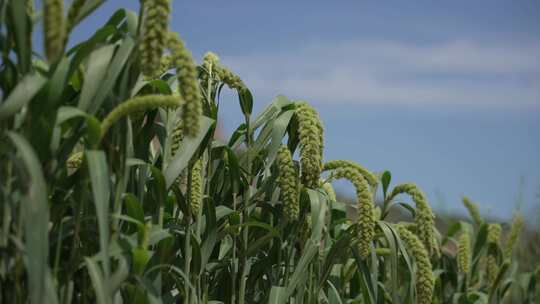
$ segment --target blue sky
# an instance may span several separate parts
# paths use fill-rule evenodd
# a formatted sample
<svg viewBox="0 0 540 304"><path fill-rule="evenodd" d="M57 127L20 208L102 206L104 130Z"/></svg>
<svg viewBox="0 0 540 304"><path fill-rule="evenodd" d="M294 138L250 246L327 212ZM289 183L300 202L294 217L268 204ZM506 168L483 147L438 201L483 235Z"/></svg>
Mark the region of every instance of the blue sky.
<svg viewBox="0 0 540 304"><path fill-rule="evenodd" d="M173 1L172 30L179 32L198 61L208 49L219 54L223 63L241 75L254 94L256 110L262 109L275 95L283 94L293 99L304 99L314 104L320 112L326 128L326 159L352 159L375 171L391 170L395 182L413 181L423 189L438 211L463 212L459 197L465 194L480 204L483 214L508 219L518 204L530 221L539 221L540 210L540 2L535 1L347 1ZM138 0L110 1L76 29L72 42L85 38L118 7L138 10ZM241 120L234 95L225 94L224 99L223 125L227 131ZM352 193L348 185L339 182L338 189Z"/></svg>

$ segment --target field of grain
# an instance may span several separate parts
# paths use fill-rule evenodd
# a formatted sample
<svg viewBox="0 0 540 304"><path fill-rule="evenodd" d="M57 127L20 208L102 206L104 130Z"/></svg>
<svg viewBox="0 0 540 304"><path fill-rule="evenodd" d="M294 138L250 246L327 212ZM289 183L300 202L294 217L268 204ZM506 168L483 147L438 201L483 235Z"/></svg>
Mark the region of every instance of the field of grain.
<svg viewBox="0 0 540 304"><path fill-rule="evenodd" d="M413 183L393 184L391 172L371 169L349 160L328 160L325 156L324 123L311 103L279 95L260 113L253 113L253 98L249 88L215 53L209 52L197 63L179 34L169 30L170 0L141 0L141 11L120 10L113 13L108 22L71 48L66 47L70 31L102 4L103 0L75 0L64 8L64 0L45 0L35 8L32 1L0 0L1 96L0 119L0 303L190 303L296 303L538 303L540 299L540 268L534 260L523 271L515 250L525 221L517 212L508 230L481 217L474 200L462 198L470 218L451 221L442 234L435 225L437 217L421 188ZM221 107L237 107L245 119L227 139L215 136ZM356 194L353 204L337 198L331 182L340 179L349 181ZM45 56L41 58L29 37L42 22ZM238 105L220 103L221 93L228 89L238 94ZM408 221L391 220L389 214L395 209L407 215Z"/></svg>

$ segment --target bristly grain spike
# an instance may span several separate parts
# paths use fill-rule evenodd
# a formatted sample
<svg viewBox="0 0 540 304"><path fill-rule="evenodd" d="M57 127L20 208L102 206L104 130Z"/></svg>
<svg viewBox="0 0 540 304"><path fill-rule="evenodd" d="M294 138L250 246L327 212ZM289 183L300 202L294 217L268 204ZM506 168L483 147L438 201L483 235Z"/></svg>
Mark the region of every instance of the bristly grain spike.
<svg viewBox="0 0 540 304"><path fill-rule="evenodd" d="M202 204L203 190L203 180L202 176L203 170L203 164L200 158L194 164L191 171L191 180L190 199L190 203L192 215L196 218L200 208Z"/></svg>
<svg viewBox="0 0 540 304"><path fill-rule="evenodd" d="M195 137L199 131L200 123L200 118L202 114L202 98L198 80L198 74L197 67L194 61L191 53L185 46L183 42L176 33L170 32L168 35L168 46L171 52L171 65L176 68L176 72L178 79L178 89L180 94L185 102L182 108L182 118L184 135L190 137Z"/></svg>
<svg viewBox="0 0 540 304"><path fill-rule="evenodd" d="M464 196L462 199L463 205L465 206L469 213L475 224L479 226L483 223L483 220L478 209L478 206L467 197Z"/></svg>
<svg viewBox="0 0 540 304"><path fill-rule="evenodd" d="M283 206L283 212L287 220L292 222L298 220L300 211L298 188L298 180L296 172L290 151L285 145L281 145L278 151L276 162L279 174L278 177L278 184L281 190L280 194Z"/></svg>
<svg viewBox="0 0 540 304"><path fill-rule="evenodd" d="M345 178L351 182L356 187L357 203L357 211L358 209L357 220L358 232L357 239L360 256L364 259L368 257L371 251L371 245L375 235L375 229L374 208L373 195L370 190L369 185L364 177L357 171L348 167L343 168L338 168L332 172L332 178L337 179Z"/></svg>
<svg viewBox="0 0 540 304"><path fill-rule="evenodd" d="M435 217L429 204L425 196L415 184L411 183L406 183L395 186L392 192L389 196L390 200L395 198L397 195L405 193L411 196L412 200L416 205L416 211L415 218L417 233L419 237L430 254L433 255L438 256L440 252L435 236Z"/></svg>
<svg viewBox="0 0 540 304"><path fill-rule="evenodd" d="M47 59L51 62L57 61L62 54L66 32L64 13L64 0L45 0L44 4L43 23L44 33L45 51Z"/></svg>
<svg viewBox="0 0 540 304"><path fill-rule="evenodd" d="M146 95L132 98L122 103L112 110L104 119L101 124L101 139L105 136L109 129L115 122L124 117L135 113L158 107L170 107L174 108L182 105L182 100L179 96L165 95Z"/></svg>
<svg viewBox="0 0 540 304"><path fill-rule="evenodd" d="M143 15L141 30L141 40L139 44L139 49L141 61L141 70L144 75L148 77L154 77L158 72L160 68L160 61L167 43L168 28L170 11L171 11L170 0L146 0L141 2Z"/></svg>
<svg viewBox="0 0 540 304"><path fill-rule="evenodd" d="M297 103L295 112L299 126L298 130L300 143L300 153L301 175L301 179L305 186L309 188L318 188L320 176L322 169L323 147L323 126L317 111L306 102Z"/></svg>
<svg viewBox="0 0 540 304"><path fill-rule="evenodd" d="M356 162L348 160L333 160L325 163L323 167L323 171L332 170L341 167L350 167L356 170L363 175L366 180L367 180L371 187L377 186L378 180L376 176L370 171Z"/></svg>
<svg viewBox="0 0 540 304"><path fill-rule="evenodd" d="M435 282L429 255L423 243L416 235L411 232L404 225L398 225L397 227L400 238L403 240L411 252L416 262L417 266L416 281L417 303L422 304L428 304L432 303L433 293Z"/></svg>
<svg viewBox="0 0 540 304"><path fill-rule="evenodd" d="M502 229L500 224L494 223L490 223L488 227L487 241L488 249L486 261L486 275L487 281L489 288L494 288L493 284L495 283L497 275L499 271L499 267L497 261L497 247L499 243Z"/></svg>
<svg viewBox="0 0 540 304"><path fill-rule="evenodd" d="M471 257L471 248L470 241L471 243L470 237L467 231L464 231L461 235L458 242L458 250L457 254L458 266L460 272L467 275L470 271Z"/></svg>
<svg viewBox="0 0 540 304"><path fill-rule="evenodd" d="M507 239L504 250L504 253L506 258L510 258L512 256L513 252L515 246L519 240L519 237L523 228L524 224L524 220L522 215L518 213L514 216L510 230Z"/></svg>

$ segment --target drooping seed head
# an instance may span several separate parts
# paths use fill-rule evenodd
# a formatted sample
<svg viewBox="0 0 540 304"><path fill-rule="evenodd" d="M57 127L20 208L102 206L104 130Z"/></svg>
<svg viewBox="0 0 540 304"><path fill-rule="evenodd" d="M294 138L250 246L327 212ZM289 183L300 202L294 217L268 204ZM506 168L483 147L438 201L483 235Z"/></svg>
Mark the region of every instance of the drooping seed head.
<svg viewBox="0 0 540 304"><path fill-rule="evenodd" d="M524 220L522 215L520 214L516 214L513 219L513 220L509 234L507 240L504 251L505 255L506 258L510 258L512 255L515 246L518 241L524 224Z"/></svg>
<svg viewBox="0 0 540 304"><path fill-rule="evenodd" d="M471 252L470 245L470 238L469 233L465 232L463 233L462 233L459 239L458 246L458 251L457 255L458 261L458 267L460 272L464 274L465 274L469 273L470 269Z"/></svg>
<svg viewBox="0 0 540 304"><path fill-rule="evenodd" d="M172 68L172 57L170 54L166 54L162 56L160 60L160 65L158 70L153 77L149 77L149 79L156 77L158 77L166 72Z"/></svg>
<svg viewBox="0 0 540 304"><path fill-rule="evenodd" d="M332 172L332 177L336 179L344 178L350 181L356 189L358 212L357 216L358 238L359 251L361 258L365 259L369 256L371 249L371 245L375 235L375 226L374 211L373 194L371 193L369 185L363 175L357 171L349 167L342 168L338 168Z"/></svg>
<svg viewBox="0 0 540 304"><path fill-rule="evenodd" d="M432 303L432 299L434 287L434 282L435 282L429 255L421 240L414 234L405 227L399 224L397 227L400 238L403 240L411 252L417 265L416 270L416 281L417 303L422 304L428 304Z"/></svg>
<svg viewBox="0 0 540 304"><path fill-rule="evenodd" d="M45 51L47 59L51 62L56 61L61 55L63 48L65 36L64 15L64 0L45 0L44 7L43 21L44 33Z"/></svg>
<svg viewBox="0 0 540 304"><path fill-rule="evenodd" d="M170 5L170 0L146 0L142 2L143 8L143 18L141 30L142 37L139 46L139 50L141 58L141 69L144 75L148 77L155 77L159 70L160 66L160 60L166 47L168 30L169 17L171 8Z"/></svg>
<svg viewBox="0 0 540 304"><path fill-rule="evenodd" d="M328 199L331 201L337 201L337 199L335 191L331 183L327 182L321 182L323 190L324 190L327 195Z"/></svg>
<svg viewBox="0 0 540 304"><path fill-rule="evenodd" d="M292 222L298 220L300 211L297 178L296 172L290 151L285 145L281 145L278 151L276 161L279 173L278 184L281 190L280 194L283 205L283 212L287 220Z"/></svg>
<svg viewBox="0 0 540 304"><path fill-rule="evenodd" d="M181 120L177 120L172 136L171 141L172 139L171 148L171 156L175 156L180 146L180 144L183 139L183 125Z"/></svg>
<svg viewBox="0 0 540 304"><path fill-rule="evenodd" d="M493 288L493 286L496 280L499 271L499 267L498 265L496 256L489 254L486 258L486 277L489 288Z"/></svg>
<svg viewBox="0 0 540 304"><path fill-rule="evenodd" d="M488 225L487 243L488 245L488 251L486 259L486 275L488 286L492 289L495 282L496 278L499 271L499 267L497 261L497 252L495 251L493 246L495 246L499 244L501 232L501 225L496 223L492 223Z"/></svg>
<svg viewBox="0 0 540 304"><path fill-rule="evenodd" d="M462 200L464 206L465 206L474 222L477 225L481 225L483 222L483 220L478 209L478 206L467 197L463 197Z"/></svg>
<svg viewBox="0 0 540 304"><path fill-rule="evenodd" d="M182 105L182 100L179 96L165 95L146 95L144 96L138 96L120 104L109 113L102 122L101 127L101 138L103 138L113 124L120 119L131 114L146 111L146 110L158 107L177 107Z"/></svg>
<svg viewBox="0 0 540 304"><path fill-rule="evenodd" d="M488 229L487 240L488 244L498 244L499 242L502 229L500 224L494 223L492 223L488 225Z"/></svg>
<svg viewBox="0 0 540 304"><path fill-rule="evenodd" d="M78 169L79 169L83 162L83 153L84 152L80 151L74 153L70 155L66 163L66 166L68 170L68 174L71 174Z"/></svg>
<svg viewBox="0 0 540 304"><path fill-rule="evenodd" d="M209 73L214 67L218 67L220 59L219 59L218 55L210 51L206 53L205 54L203 58L203 66Z"/></svg>
<svg viewBox="0 0 540 304"><path fill-rule="evenodd" d="M190 51L185 46L183 42L176 33L169 33L168 40L168 45L171 52L172 65L175 67L178 79L178 89L185 102L183 107L182 116L184 134L189 137L195 137L199 131L200 125L199 121L202 114L202 98L199 86L197 68Z"/></svg>
<svg viewBox="0 0 540 304"><path fill-rule="evenodd" d="M353 168L361 173L368 182L371 187L375 187L378 183L377 177L371 172L367 169L359 164L353 161L347 160L331 160L333 161L326 162L323 167L323 171L331 170L342 167L349 167Z"/></svg>
<svg viewBox="0 0 540 304"><path fill-rule="evenodd" d="M404 193L410 195L416 206L415 222L417 227L417 234L430 254L431 255L439 255L439 248L435 236L435 225L434 221L435 217L430 206L427 201L424 195L414 183L406 183L395 186L388 199L393 199L398 195Z"/></svg>
<svg viewBox="0 0 540 304"><path fill-rule="evenodd" d="M202 203L203 188L202 173L203 169L202 162L199 158L195 163L192 168L191 175L190 201L192 215L196 216L199 212L199 209Z"/></svg>
<svg viewBox="0 0 540 304"><path fill-rule="evenodd" d="M319 182L320 174L322 170L323 134L323 127L319 116L315 109L305 102L299 102L296 107L295 113L298 120L299 127L298 129L300 145L300 153L301 175L302 182L309 188L317 188Z"/></svg>
<svg viewBox="0 0 540 304"><path fill-rule="evenodd" d="M234 73L229 69L221 65L218 65L214 67L217 78L219 79L229 87L230 89L241 90L246 87L245 86L245 85L241 78L236 74Z"/></svg>

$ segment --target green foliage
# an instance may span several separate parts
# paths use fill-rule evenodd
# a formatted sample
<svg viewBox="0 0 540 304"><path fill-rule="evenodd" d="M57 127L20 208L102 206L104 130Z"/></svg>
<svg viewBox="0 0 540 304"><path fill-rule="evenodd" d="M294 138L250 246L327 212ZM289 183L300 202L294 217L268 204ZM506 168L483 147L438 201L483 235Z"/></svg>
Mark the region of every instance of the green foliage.
<svg viewBox="0 0 540 304"><path fill-rule="evenodd" d="M73 1L65 17L62 1L45 1L33 8L33 1L0 0L0 91L0 303L378 303L518 303L535 303L538 299L538 273L518 271L519 262L511 256L523 223L517 219L503 251L492 227L482 221L452 223L444 236L435 228L431 208L419 188L411 184L396 185L391 191L391 173L376 174L350 161L333 161L323 166L323 128L317 111L307 103L276 96L262 112L253 116L253 96L241 78L221 64L216 54L208 53L198 66L181 40L167 29L170 0L144 0L140 14L121 9L84 41L65 51L66 36L101 4L102 0ZM236 92L244 121L226 141L216 137L216 122L219 118L220 94L225 85ZM358 204L350 205L337 199L330 182L341 177L350 180L357 191ZM30 33L44 21L47 63L32 51ZM467 236L469 269L464 275L460 255L456 254L457 235ZM410 213L413 223L392 223L387 217L392 207ZM397 200L400 193L410 194L414 205ZM380 194L384 203L378 207L373 203ZM486 275L486 267L496 270Z"/></svg>

